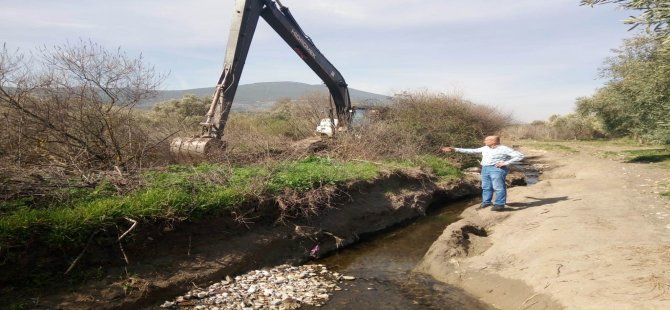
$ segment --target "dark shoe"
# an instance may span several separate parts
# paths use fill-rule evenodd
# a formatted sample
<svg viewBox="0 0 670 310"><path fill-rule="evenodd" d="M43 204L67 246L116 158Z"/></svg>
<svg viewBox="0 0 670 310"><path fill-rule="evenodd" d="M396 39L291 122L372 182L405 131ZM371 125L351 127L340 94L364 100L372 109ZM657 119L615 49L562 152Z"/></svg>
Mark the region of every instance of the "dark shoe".
<svg viewBox="0 0 670 310"><path fill-rule="evenodd" d="M492 206L492 204L482 204L476 209L484 209L488 207Z"/></svg>
<svg viewBox="0 0 670 310"><path fill-rule="evenodd" d="M505 210L505 206L503 205L494 205L491 209L491 211L503 211Z"/></svg>

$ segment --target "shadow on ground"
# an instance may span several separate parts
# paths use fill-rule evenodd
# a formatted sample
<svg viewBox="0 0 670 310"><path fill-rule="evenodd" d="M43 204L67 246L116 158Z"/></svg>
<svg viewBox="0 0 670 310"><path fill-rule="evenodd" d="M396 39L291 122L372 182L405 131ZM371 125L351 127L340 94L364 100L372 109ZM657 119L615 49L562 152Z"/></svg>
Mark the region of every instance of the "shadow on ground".
<svg viewBox="0 0 670 310"><path fill-rule="evenodd" d="M535 201L525 202L513 202L506 205L508 207L506 211L517 211L529 208L543 206L553 204L562 201L568 200L570 198L567 196L556 197L550 198L538 198L526 196L525 199L532 199Z"/></svg>
<svg viewBox="0 0 670 310"><path fill-rule="evenodd" d="M628 151L626 152L634 156L626 161L628 163L654 163L666 161L670 161L670 149L662 148L657 149L653 149L641 151Z"/></svg>

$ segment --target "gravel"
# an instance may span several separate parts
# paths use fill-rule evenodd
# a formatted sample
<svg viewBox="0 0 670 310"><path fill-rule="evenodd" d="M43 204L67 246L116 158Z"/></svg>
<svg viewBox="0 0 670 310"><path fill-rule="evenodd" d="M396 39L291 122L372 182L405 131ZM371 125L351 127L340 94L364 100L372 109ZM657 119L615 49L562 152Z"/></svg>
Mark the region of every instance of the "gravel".
<svg viewBox="0 0 670 310"><path fill-rule="evenodd" d="M354 277L341 275L338 273L329 271L324 265L308 265L298 266L282 265L271 269L255 270L233 278L228 276L225 280L215 283L204 289L195 289L162 304L160 308L177 309L202 309L215 310L234 309L239 310L274 309L286 310L298 308L302 305L322 306L330 297L333 291L342 290L338 285L339 282L355 280Z"/></svg>

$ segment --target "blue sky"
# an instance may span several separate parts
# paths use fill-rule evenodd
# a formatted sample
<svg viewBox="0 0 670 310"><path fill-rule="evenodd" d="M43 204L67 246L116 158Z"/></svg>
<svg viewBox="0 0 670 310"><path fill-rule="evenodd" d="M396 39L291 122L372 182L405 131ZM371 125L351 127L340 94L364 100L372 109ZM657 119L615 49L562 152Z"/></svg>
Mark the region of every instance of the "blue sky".
<svg viewBox="0 0 670 310"><path fill-rule="evenodd" d="M621 21L633 13L619 10L612 6L582 7L577 0L481 0L477 1L433 0L281 0L318 47L343 75L351 88L389 95L404 91L428 91L460 95L474 102L499 108L521 121L544 119L553 114L565 114L573 111L575 98L589 95L604 83L597 75L605 57L612 55L611 49L620 46L622 39L633 35ZM51 46L88 38L109 48L120 47L132 56L140 54L159 71L169 73L162 89L186 89L214 86L221 71L234 0L153 0L119 0L115 1L83 0L0 0L0 41L6 43L8 48L27 52L39 46ZM258 27L240 84L271 81L292 81L317 84L321 81L261 19Z"/></svg>

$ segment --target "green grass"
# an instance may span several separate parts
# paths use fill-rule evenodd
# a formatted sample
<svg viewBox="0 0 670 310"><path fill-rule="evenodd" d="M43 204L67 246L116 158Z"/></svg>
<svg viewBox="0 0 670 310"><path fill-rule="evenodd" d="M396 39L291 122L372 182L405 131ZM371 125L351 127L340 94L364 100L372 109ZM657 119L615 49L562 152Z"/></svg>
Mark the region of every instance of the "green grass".
<svg viewBox="0 0 670 310"><path fill-rule="evenodd" d="M7 305L4 305L4 309L9 310L25 310L32 309L34 308L34 304L29 301L14 301Z"/></svg>
<svg viewBox="0 0 670 310"><path fill-rule="evenodd" d="M248 168L233 169L229 171L214 171L220 167L208 166L182 167L174 166L162 172L153 171L142 175L146 184L143 188L122 196L109 193L101 194L97 188L88 194L76 197L68 202L39 208L31 208L29 204L16 207L14 211L0 218L0 241L12 243L38 236L55 245L84 242L89 234L96 229L111 225L125 217L136 219L159 218L168 218L178 216L200 216L215 210L222 210L229 207L242 204L251 195L249 183L255 174L249 172ZM227 176L231 181L224 184L218 184L199 178L204 173Z"/></svg>
<svg viewBox="0 0 670 310"><path fill-rule="evenodd" d="M449 180L459 178L462 176L461 171L456 167L447 159L431 155L424 155L418 157L415 162L416 165L430 169L432 173L439 177L443 180Z"/></svg>
<svg viewBox="0 0 670 310"><path fill-rule="evenodd" d="M371 163L361 162L337 162L329 158L319 157L310 157L301 161L284 163L277 167L275 172L267 183L267 189L272 193L278 193L286 189L290 189L303 191L315 188L324 185L333 185L354 180L368 180L376 178L379 174L381 168Z"/></svg>
<svg viewBox="0 0 670 310"><path fill-rule="evenodd" d="M126 195L118 195L110 183L103 181L96 188L72 190L67 200L35 207L29 198L0 203L0 245L5 246L24 244L30 240L40 239L54 246L68 245L83 245L92 232L122 222L126 225L125 217L137 220L151 220L177 218L197 219L250 203L262 196L274 196L286 190L305 191L327 185L336 185L357 180L370 180L376 178L386 167L366 162L344 162L322 157L309 157L303 160L277 163L273 165L236 167L212 164L203 164L195 166L174 165L160 171L149 171L141 175L142 186ZM433 156L421 156L413 160L400 163L400 167L415 168L422 167L443 180L458 178L461 172L446 159Z"/></svg>
<svg viewBox="0 0 670 310"><path fill-rule="evenodd" d="M661 165L665 167L670 168L670 148L658 148L654 149L636 150L623 151L626 156L626 161L630 163L661 163Z"/></svg>
<svg viewBox="0 0 670 310"><path fill-rule="evenodd" d="M402 169L403 168L414 168L419 167L436 176L442 181L446 181L456 179L461 177L462 173L450 160L440 157L432 155L422 155L411 160L393 161L388 162L389 166Z"/></svg>
<svg viewBox="0 0 670 310"><path fill-rule="evenodd" d="M248 203L263 195L276 195L288 189L300 191L305 191L325 185L336 185L355 180L370 180L378 176L382 168L372 163L356 162L343 162L321 157L310 157L299 161L283 162L272 165L236 167L208 164L193 166L171 166L162 171L149 171L141 176L143 186L125 195L117 195L107 181L92 189L80 189L67 200L37 207L28 199L3 202L0 206L0 246L24 244L30 240L41 239L55 246L66 244L82 245L92 232L124 221L125 217L140 220L166 219L175 217L196 219ZM438 164L429 162L434 166Z"/></svg>

